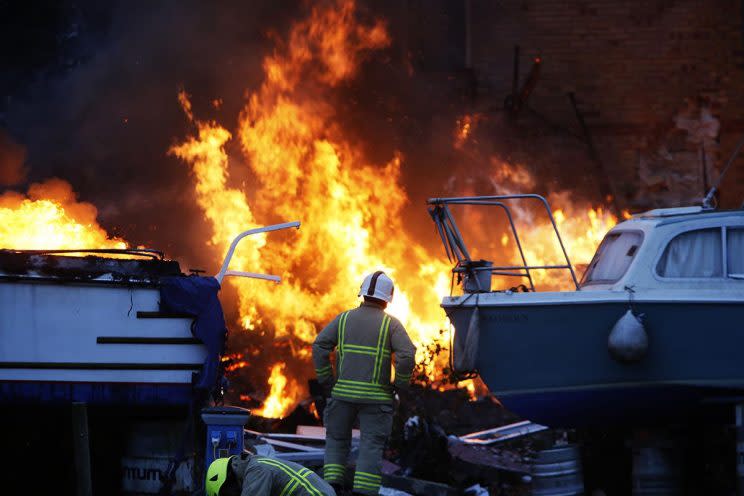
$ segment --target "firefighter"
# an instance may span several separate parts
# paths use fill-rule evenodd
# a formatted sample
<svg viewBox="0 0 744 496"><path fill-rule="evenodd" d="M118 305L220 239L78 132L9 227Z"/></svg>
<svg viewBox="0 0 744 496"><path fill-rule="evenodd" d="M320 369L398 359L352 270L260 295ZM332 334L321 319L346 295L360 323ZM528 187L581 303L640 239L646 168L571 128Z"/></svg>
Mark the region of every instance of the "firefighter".
<svg viewBox="0 0 744 496"><path fill-rule="evenodd" d="M336 496L334 489L319 476L312 471L296 463L263 456L258 456L249 452L245 452L239 456L235 455L228 458L218 458L211 463L207 472L205 487L207 496L284 496L288 495L297 496Z"/></svg>
<svg viewBox="0 0 744 496"><path fill-rule="evenodd" d="M313 345L313 360L318 380L331 394L324 412L324 422L326 429L326 447L323 476L338 492L343 487L352 431L355 421L359 419L361 434L360 448L353 481L353 494L378 495L380 487L383 449L391 432L395 389L408 387L413 370L416 349L409 338L404 327L396 318L386 314L384 310L393 297L394 282L380 270L364 278L359 294L364 300L359 307L340 314L319 333ZM332 368L329 355L336 348L336 373ZM395 382L391 385L391 358L395 357Z"/></svg>

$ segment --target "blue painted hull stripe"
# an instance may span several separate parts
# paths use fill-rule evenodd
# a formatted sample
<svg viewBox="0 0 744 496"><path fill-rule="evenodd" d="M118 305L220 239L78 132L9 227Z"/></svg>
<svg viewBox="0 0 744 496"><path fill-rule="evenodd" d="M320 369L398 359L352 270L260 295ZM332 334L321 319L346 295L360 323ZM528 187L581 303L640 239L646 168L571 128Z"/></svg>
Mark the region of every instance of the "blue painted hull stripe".
<svg viewBox="0 0 744 496"><path fill-rule="evenodd" d="M605 384L600 384L582 385L550 388L552 387L546 387L534 389L528 389L493 391L493 394L498 397L505 397L518 394L532 394L560 392L600 390L606 390L632 388L646 388L662 386L682 386L706 388L714 388L718 387L740 389L744 389L744 379L732 379L730 380L695 380L661 381L624 382Z"/></svg>

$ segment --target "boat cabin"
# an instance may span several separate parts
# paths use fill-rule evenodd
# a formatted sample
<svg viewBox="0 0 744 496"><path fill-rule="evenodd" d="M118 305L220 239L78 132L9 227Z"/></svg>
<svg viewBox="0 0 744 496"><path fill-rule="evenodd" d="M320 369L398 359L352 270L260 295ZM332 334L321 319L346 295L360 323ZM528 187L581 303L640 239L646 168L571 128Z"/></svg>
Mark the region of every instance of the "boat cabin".
<svg viewBox="0 0 744 496"><path fill-rule="evenodd" d="M615 290L622 291L627 287L638 289L676 290L683 289L725 289L744 288L744 210L725 211L705 210L701 207L684 207L647 211L619 224L608 232L587 268L580 285L580 290Z"/></svg>

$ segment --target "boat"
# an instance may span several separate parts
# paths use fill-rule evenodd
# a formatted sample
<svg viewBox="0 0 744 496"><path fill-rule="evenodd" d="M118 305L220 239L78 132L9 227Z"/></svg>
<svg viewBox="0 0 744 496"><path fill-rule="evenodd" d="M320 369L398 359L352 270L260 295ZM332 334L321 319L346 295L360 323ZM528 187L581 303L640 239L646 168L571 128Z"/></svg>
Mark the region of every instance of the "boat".
<svg viewBox="0 0 744 496"><path fill-rule="evenodd" d="M586 427L629 423L640 424L671 421L719 411L741 401L744 394L744 364L739 351L744 348L744 221L744 210L721 211L707 205L650 210L617 224L605 236L580 281L574 269L546 199L536 194L429 199L430 211L451 261L456 262L452 274L459 282L459 291L443 299L441 304L454 329L453 367L464 377L477 373L502 404L522 418L553 427ZM523 264L494 266L493 261L472 259L451 210L465 205L469 208L495 208L504 212ZM536 266L527 264L514 221L513 205L517 202L534 202L548 215L564 257L558 264ZM565 271L574 286L570 291L539 291L532 277L537 270ZM491 289L491 282L506 277L520 281L512 287Z"/></svg>
<svg viewBox="0 0 744 496"><path fill-rule="evenodd" d="M192 332L192 324L198 314L165 310L161 292L164 281L216 281L216 291L225 276L249 277L279 282L278 276L228 270L236 245L247 236L300 226L293 222L249 230L240 234L233 241L220 270L214 278L182 274L178 261L166 260L162 252L148 249L0 250L0 402L58 402L81 401L91 404L149 405L154 404L189 404L196 376L209 360L218 361L217 353L210 356L207 344ZM214 323L217 332L225 333L223 321Z"/></svg>
<svg viewBox="0 0 744 496"><path fill-rule="evenodd" d="M206 346L191 334L192 315L170 313L159 310L159 283L165 277L184 277L177 261L165 260L161 253L148 250L87 250L76 256L69 252L6 250L0 252L0 400L10 402L46 402L83 401L91 403L187 403L191 395L192 374L198 372L207 357ZM125 256L133 258L111 258L111 256Z"/></svg>
<svg viewBox="0 0 744 496"><path fill-rule="evenodd" d="M24 481L36 476L38 464L27 462L38 453L53 447L55 459L71 460L75 463L53 463L34 490L86 494L85 487L101 494L132 494L157 493L167 486L175 494L190 493L201 487L200 462L205 458L199 416L201 408L219 401L224 382L220 365L227 332L218 293L225 277L247 277L279 282L280 277L228 269L237 244L247 236L300 226L298 221L247 230L233 239L219 272L213 276L183 273L178 262L166 259L163 253L152 249L0 250L0 421L6 446L14 446L14 458L7 469Z"/></svg>

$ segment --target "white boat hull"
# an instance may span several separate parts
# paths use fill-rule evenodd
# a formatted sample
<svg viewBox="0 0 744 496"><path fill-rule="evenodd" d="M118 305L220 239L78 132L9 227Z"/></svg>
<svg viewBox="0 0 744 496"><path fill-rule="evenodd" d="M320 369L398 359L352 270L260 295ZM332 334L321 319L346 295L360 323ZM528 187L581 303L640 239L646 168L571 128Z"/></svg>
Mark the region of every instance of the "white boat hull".
<svg viewBox="0 0 744 496"><path fill-rule="evenodd" d="M206 348L190 334L192 319L185 316L168 317L159 314L159 290L152 286L127 286L114 283L75 283L69 284L29 281L0 281L0 381L164 384L191 384L193 373L198 371L206 358Z"/></svg>

